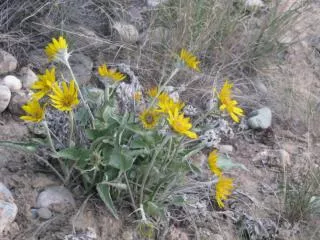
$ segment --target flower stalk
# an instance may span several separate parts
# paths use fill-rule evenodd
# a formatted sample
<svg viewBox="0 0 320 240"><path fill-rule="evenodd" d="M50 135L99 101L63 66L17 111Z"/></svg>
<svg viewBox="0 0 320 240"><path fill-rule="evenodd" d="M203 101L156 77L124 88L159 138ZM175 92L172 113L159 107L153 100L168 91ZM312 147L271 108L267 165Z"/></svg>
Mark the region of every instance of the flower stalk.
<svg viewBox="0 0 320 240"><path fill-rule="evenodd" d="M77 80L71 67L68 60L67 62L66 60L66 65L68 69L70 72L72 78L75 82L76 87L78 91L80 98L87 110L91 119L93 127L94 127L94 118L93 114L82 93L79 85Z"/></svg>
<svg viewBox="0 0 320 240"><path fill-rule="evenodd" d="M69 142L69 147L72 147L74 143L73 143L74 127L74 114L72 110L70 111L69 112L70 129Z"/></svg>

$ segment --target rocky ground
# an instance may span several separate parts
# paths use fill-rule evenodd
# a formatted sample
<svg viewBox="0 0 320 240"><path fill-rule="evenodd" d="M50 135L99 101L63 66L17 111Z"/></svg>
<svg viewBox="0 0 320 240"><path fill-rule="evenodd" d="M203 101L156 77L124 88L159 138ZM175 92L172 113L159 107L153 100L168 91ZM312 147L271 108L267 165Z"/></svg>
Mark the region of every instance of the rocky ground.
<svg viewBox="0 0 320 240"><path fill-rule="evenodd" d="M297 108L306 108L309 102L320 103L319 95L320 91L319 59L320 43L320 24L314 24L320 20L320 5L315 1L310 11L305 12L284 41L299 36L299 42L289 48L285 63L281 66L272 66L262 70L258 76L260 85L255 88L240 88L243 96L251 96L257 104L250 103L250 110L256 110L268 105L272 112L272 117L266 109L262 110L264 129L258 131L256 117L247 117L250 128L234 127L235 137L223 143L220 150L226 153L237 162L243 164L248 170L232 169L228 173L235 178L237 187L225 210L217 212L207 201L200 201L196 204L191 204L184 212L186 219L182 221L172 221L169 226L163 226L160 239L178 240L199 239L217 240L250 239L277 239L281 240L296 239L320 239L320 234L317 228L320 222L319 218L313 217L308 221L292 224L283 216L284 206L281 185L290 178L298 182L304 181L304 175L310 168L315 169L319 167L320 137L319 126L316 120L319 116L319 108L315 109L307 119ZM122 209L122 219L115 220L105 209L103 204L94 196L87 198L81 194L81 190L76 186L63 187L62 183L44 164L41 157L19 151L0 147L0 238L4 240L41 239L45 240L66 239L81 240L102 239L111 239L128 240L139 239L133 217L127 209ZM21 141L30 137L30 127L17 118L21 113L20 107L29 97L28 87L37 79L35 74L29 66L21 67L14 56L1 49L0 59L0 140L13 141ZM289 97L267 81L261 85L261 80L266 78L291 80L282 83L293 86L293 94L301 95L301 104L293 105L288 104L285 109L280 103ZM83 84L89 84L94 61L84 54L78 53L74 55L76 70ZM44 60L30 53L30 65L35 66ZM202 155L194 161L204 161ZM148 5L157 4L152 1L148 1Z"/></svg>

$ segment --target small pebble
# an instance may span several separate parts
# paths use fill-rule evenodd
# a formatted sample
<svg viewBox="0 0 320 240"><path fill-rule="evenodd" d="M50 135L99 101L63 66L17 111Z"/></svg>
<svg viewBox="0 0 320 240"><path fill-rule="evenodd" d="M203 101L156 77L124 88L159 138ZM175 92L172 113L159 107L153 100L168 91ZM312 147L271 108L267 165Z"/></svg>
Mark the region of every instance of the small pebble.
<svg viewBox="0 0 320 240"><path fill-rule="evenodd" d="M28 67L24 67L20 70L19 74L19 77L22 83L23 87L23 88L28 89L32 88L31 87L38 79L37 75Z"/></svg>
<svg viewBox="0 0 320 240"><path fill-rule="evenodd" d="M219 152L222 153L229 153L233 152L233 146L231 145L219 145L218 149L219 147Z"/></svg>
<svg viewBox="0 0 320 240"><path fill-rule="evenodd" d="M52 216L52 212L47 208L41 208L37 210L38 216L43 219L50 219Z"/></svg>
<svg viewBox="0 0 320 240"><path fill-rule="evenodd" d="M69 190L62 186L52 186L54 187L49 187L40 193L37 199L36 206L36 207L41 208L48 208L51 210L58 212L65 212L74 208L75 206L75 201L73 197L71 192Z"/></svg>
<svg viewBox="0 0 320 240"><path fill-rule="evenodd" d="M272 114L271 109L267 107L264 107L257 110L251 112L248 116L248 125L253 129L266 129L270 127L271 126L272 118Z"/></svg>

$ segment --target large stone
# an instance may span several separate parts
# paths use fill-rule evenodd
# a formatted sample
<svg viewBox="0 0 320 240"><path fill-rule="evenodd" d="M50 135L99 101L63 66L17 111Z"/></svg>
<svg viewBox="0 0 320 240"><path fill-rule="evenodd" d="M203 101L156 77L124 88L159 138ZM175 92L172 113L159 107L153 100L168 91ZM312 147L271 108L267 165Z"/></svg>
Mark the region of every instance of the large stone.
<svg viewBox="0 0 320 240"><path fill-rule="evenodd" d="M7 86L10 90L11 91L13 92L18 91L22 88L22 84L20 80L20 78L19 80L16 76L10 75L8 75L4 77L0 82L1 85L3 85Z"/></svg>
<svg viewBox="0 0 320 240"><path fill-rule="evenodd" d="M7 52L3 50L0 50L0 74L3 74L14 71L16 69L17 65L17 60L14 56Z"/></svg>
<svg viewBox="0 0 320 240"><path fill-rule="evenodd" d="M248 126L254 129L266 129L270 127L271 126L272 118L272 113L269 107L263 107L263 108L256 110L252 112L248 115Z"/></svg>
<svg viewBox="0 0 320 240"><path fill-rule="evenodd" d="M45 67L48 63L48 59L46 55L44 50L42 49L37 49L30 51L28 54L28 61L32 67L33 67L41 71L41 72L45 70L47 68Z"/></svg>
<svg viewBox="0 0 320 240"><path fill-rule="evenodd" d="M6 86L2 85L0 85L0 113L1 113L8 107L11 97L11 93L10 89Z"/></svg>
<svg viewBox="0 0 320 240"><path fill-rule="evenodd" d="M18 210L18 209L14 201L13 197L11 193L6 187L5 185L0 182L0 234L2 233L5 228L9 227L9 226L14 220L17 214Z"/></svg>
<svg viewBox="0 0 320 240"><path fill-rule="evenodd" d="M78 54L72 54L69 60L71 66L75 76L80 86L87 85L91 79L93 66L93 62L90 57L84 55L80 53L76 53ZM66 68L62 69L62 74L66 81L67 80L71 80L72 78L70 71Z"/></svg>
<svg viewBox="0 0 320 240"><path fill-rule="evenodd" d="M19 77L22 83L23 88L28 89L32 88L31 87L38 79L37 75L28 67L22 67L19 73Z"/></svg>
<svg viewBox="0 0 320 240"><path fill-rule="evenodd" d="M29 100L31 97L31 93L30 95L27 91L23 91L22 90L12 93L11 99L9 104L8 107L9 110L13 115L20 116L25 114L25 112L22 108L22 106L26 104Z"/></svg>
<svg viewBox="0 0 320 240"><path fill-rule="evenodd" d="M53 187L48 187L47 189L40 193L37 199L36 206L38 208L47 208L54 211L59 212L66 212L71 209L75 207L75 201L70 191L64 187L62 186L55 186Z"/></svg>

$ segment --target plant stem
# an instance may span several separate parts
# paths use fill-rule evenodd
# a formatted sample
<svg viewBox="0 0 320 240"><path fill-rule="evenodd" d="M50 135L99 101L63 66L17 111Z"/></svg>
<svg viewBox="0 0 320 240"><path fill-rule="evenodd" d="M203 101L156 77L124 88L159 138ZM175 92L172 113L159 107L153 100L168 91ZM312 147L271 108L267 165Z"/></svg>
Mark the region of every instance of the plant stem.
<svg viewBox="0 0 320 240"><path fill-rule="evenodd" d="M83 102L84 106L86 107L89 114L92 122L93 128L95 128L94 125L94 117L91 110L89 106L84 98L80 89L80 87L77 80L69 63L69 61L66 61L66 65L70 72L72 78L75 82L75 84L77 88L78 92L82 102Z"/></svg>
<svg viewBox="0 0 320 240"><path fill-rule="evenodd" d="M143 205L141 202L140 206L139 211L140 209L142 221L146 221L147 220L145 214L143 207Z"/></svg>
<svg viewBox="0 0 320 240"><path fill-rule="evenodd" d="M135 203L131 188L129 184L129 183L126 172L124 172L124 174L126 182L128 189L132 204L133 204L134 210L138 209L137 208L137 207Z"/></svg>
<svg viewBox="0 0 320 240"><path fill-rule="evenodd" d="M74 131L74 115L72 110L70 111L69 112L70 128L69 143L69 147L72 147L72 142Z"/></svg>
<svg viewBox="0 0 320 240"><path fill-rule="evenodd" d="M175 75L179 72L180 68L175 68L171 73L169 77L160 88L157 94L153 99L151 103L151 106L153 106L156 100L160 95L161 93L169 82L170 82Z"/></svg>
<svg viewBox="0 0 320 240"><path fill-rule="evenodd" d="M170 138L171 137L166 137L163 141L159 148L158 148L153 156L153 157L147 170L147 171L144 176L142 182L140 192L140 201L139 199L140 207L143 203L143 195L146 182L153 167L157 159L158 154L164 149L161 148L163 148Z"/></svg>
<svg viewBox="0 0 320 240"><path fill-rule="evenodd" d="M50 147L53 152L56 153L56 149L55 149L53 141L51 137L50 130L46 121L45 119L43 122L42 121L44 128L45 126L45 129L49 142Z"/></svg>
<svg viewBox="0 0 320 240"><path fill-rule="evenodd" d="M43 122L49 142L49 143L51 150L55 153L57 153L56 149L55 149L53 141L51 137L50 130L46 121L44 120ZM66 177L68 175L67 170L65 166L65 165L62 160L58 158L58 160L60 167Z"/></svg>
<svg viewBox="0 0 320 240"><path fill-rule="evenodd" d="M52 171L59 177L62 182L65 182L65 179L64 178L53 165L49 163L46 159L39 155L35 154L36 157L43 162L48 166L49 166L49 169L50 167Z"/></svg>

